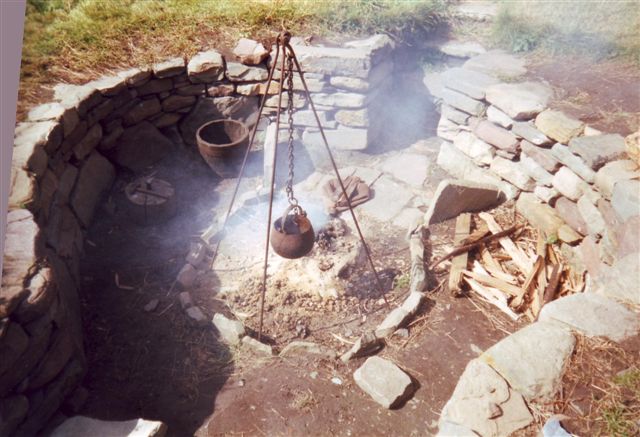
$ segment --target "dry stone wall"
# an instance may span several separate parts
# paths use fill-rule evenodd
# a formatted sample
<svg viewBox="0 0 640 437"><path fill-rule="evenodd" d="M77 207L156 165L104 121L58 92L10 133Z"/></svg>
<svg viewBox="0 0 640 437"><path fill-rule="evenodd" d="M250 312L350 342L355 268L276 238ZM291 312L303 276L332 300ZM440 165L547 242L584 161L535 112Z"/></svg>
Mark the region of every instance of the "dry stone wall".
<svg viewBox="0 0 640 437"><path fill-rule="evenodd" d="M577 271L588 271L593 278L620 259L639 250L638 235L630 242L628 232L637 233L640 216L640 170L637 158L637 134L625 138L618 134L602 133L563 113L549 108L554 93L548 84L528 81L520 77L527 71L522 61L503 52L490 51L471 58L460 67L452 68L440 74L438 83L435 87L432 80L427 84L441 105L441 118L437 128L438 136L444 139L439 152L438 164L454 177L497 185L509 199L517 199L516 208L531 224L543 231L550 240L560 240L564 253Z"/></svg>
<svg viewBox="0 0 640 437"><path fill-rule="evenodd" d="M235 50L236 58L228 60L214 50L199 53L189 60L174 58L146 68L134 68L81 85L60 84L55 87L53 101L33 108L25 121L16 126L11 171L11 189L0 301L0 435L33 435L42 428L68 398L73 396L86 371L79 298L79 268L85 233L99 210L99 204L114 182L116 171L143 172L167 154L177 132L189 146L195 144L195 131L204 122L218 118L232 118L255 124L260 95L270 93L265 105L273 113L277 103L277 84L267 90L266 83L269 52L255 41L241 40ZM394 45L386 36L375 36L366 40L347 43L343 49L294 45L331 145L348 149L365 149L375 136L375 109L390 81L391 63L384 59ZM308 149L322 146L309 105L301 92L301 80L294 81L296 114L293 120Z"/></svg>

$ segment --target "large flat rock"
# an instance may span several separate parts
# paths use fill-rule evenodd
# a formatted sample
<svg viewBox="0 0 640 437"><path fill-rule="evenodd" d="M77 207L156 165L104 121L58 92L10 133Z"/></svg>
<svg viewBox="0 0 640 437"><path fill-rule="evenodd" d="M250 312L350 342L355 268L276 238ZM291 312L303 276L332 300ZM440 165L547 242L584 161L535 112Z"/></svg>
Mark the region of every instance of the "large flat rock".
<svg viewBox="0 0 640 437"><path fill-rule="evenodd" d="M532 118L542 111L547 107L549 101L553 95L552 89L545 84L534 82L525 82L521 83L503 83L490 86L486 89L486 98L490 103L503 111L510 117L515 120L526 120Z"/></svg>
<svg viewBox="0 0 640 437"><path fill-rule="evenodd" d="M495 207L505 199L504 194L500 192L498 188L493 185L483 184L467 180L442 180L438 186L432 200L424 221L427 226L438 223L457 216L462 213L467 212L476 212L486 210Z"/></svg>
<svg viewBox="0 0 640 437"><path fill-rule="evenodd" d="M508 336L487 350L480 356L480 360L484 361L505 378L511 387L519 392L528 400L541 398L550 399L556 393L564 371L565 364L572 352L575 345L575 338L568 329L555 324L544 322L536 322Z"/></svg>
<svg viewBox="0 0 640 437"><path fill-rule="evenodd" d="M537 115L535 122L536 127L543 133L550 138L564 144L568 144L571 139L579 135L583 132L585 125L580 121L567 116L563 113L559 111L551 110L548 109Z"/></svg>
<svg viewBox="0 0 640 437"><path fill-rule="evenodd" d="M386 222L392 219L401 212L401 211L409 202L413 198L413 194L410 189L395 182L388 176L381 176L372 187L374 193L373 198L359 206L358 207L363 213L373 218L382 222Z"/></svg>
<svg viewBox="0 0 640 437"><path fill-rule="evenodd" d="M622 302L636 305L640 305L640 252L635 252L627 255L615 261L611 267L604 265L601 266L602 271L594 280L593 288L594 292L613 298Z"/></svg>
<svg viewBox="0 0 640 437"><path fill-rule="evenodd" d="M424 155L415 153L399 153L391 156L387 158L381 168L384 172L388 173L398 180L417 188L422 187L429 174L430 162L428 158Z"/></svg>
<svg viewBox="0 0 640 437"><path fill-rule="evenodd" d="M481 435L485 437L490 436L506 436L534 421L521 394L510 388L506 381L488 365L477 359L470 361L461 376L451 397L445 405L442 411L439 424L440 431L438 435L451 436ZM444 432L449 428L456 434L448 434ZM465 429L475 432L469 435ZM459 426L452 429L451 423Z"/></svg>
<svg viewBox="0 0 640 437"><path fill-rule="evenodd" d="M604 296L593 293L579 293L558 299L545 305L542 309L539 316L539 321L559 322L584 335L591 337L601 336L619 342L638 334L640 330L640 315L628 309L623 305Z"/></svg>
<svg viewBox="0 0 640 437"><path fill-rule="evenodd" d="M525 61L501 50L492 50L474 57L465 62L463 66L465 68L504 78L515 78L521 76L526 73Z"/></svg>
<svg viewBox="0 0 640 437"><path fill-rule="evenodd" d="M484 99L486 90L493 85L499 83L499 80L492 76L481 72L462 68L456 67L444 71L441 76L444 86L464 94L474 99L480 100Z"/></svg>
<svg viewBox="0 0 640 437"><path fill-rule="evenodd" d="M597 170L609 161L625 158L626 150L624 138L618 134L605 134L607 135L586 136L574 138L569 142L569 147L572 152L580 156L592 169Z"/></svg>
<svg viewBox="0 0 640 437"><path fill-rule="evenodd" d="M413 384L410 377L392 362L376 356L367 359L363 365L354 372L354 379L357 385L378 403L386 408L392 408L397 406L411 395L414 390Z"/></svg>

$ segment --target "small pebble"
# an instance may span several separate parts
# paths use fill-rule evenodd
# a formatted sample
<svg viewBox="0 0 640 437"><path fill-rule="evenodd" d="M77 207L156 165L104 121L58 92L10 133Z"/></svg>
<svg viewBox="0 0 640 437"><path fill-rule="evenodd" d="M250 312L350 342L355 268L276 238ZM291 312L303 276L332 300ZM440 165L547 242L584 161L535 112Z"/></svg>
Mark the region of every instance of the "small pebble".
<svg viewBox="0 0 640 437"><path fill-rule="evenodd" d="M309 374L312 379L316 379L318 376L318 372L316 371L314 371Z"/></svg>
<svg viewBox="0 0 640 437"><path fill-rule="evenodd" d="M147 303L144 307L144 311L147 312L151 312L155 311L159 304L159 299L153 299Z"/></svg>
<svg viewBox="0 0 640 437"><path fill-rule="evenodd" d="M246 384L244 379L240 379L238 382L238 384L240 387L244 387L245 385Z"/></svg>
<svg viewBox="0 0 640 437"><path fill-rule="evenodd" d="M337 377L333 377L331 380L332 383L336 385L342 385L342 383L343 383L341 379Z"/></svg>

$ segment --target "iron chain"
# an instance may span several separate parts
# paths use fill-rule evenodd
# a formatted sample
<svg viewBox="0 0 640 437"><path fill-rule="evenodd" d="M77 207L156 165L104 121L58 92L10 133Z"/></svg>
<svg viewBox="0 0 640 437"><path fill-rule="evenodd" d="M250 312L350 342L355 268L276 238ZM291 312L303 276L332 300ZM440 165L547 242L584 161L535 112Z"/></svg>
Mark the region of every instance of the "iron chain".
<svg viewBox="0 0 640 437"><path fill-rule="evenodd" d="M287 61L287 95L288 99L287 103L288 121L288 178L286 184L286 191L289 204L299 209L298 205L298 201L295 197L293 191L294 167L294 125L293 118L294 100L293 86L293 57L291 53L286 53Z"/></svg>

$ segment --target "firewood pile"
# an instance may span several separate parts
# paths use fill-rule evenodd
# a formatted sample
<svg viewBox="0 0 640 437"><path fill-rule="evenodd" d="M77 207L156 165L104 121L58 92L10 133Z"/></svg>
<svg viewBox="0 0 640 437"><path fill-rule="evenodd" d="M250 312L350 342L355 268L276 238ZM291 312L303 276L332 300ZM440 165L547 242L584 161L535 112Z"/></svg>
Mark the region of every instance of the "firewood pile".
<svg viewBox="0 0 640 437"><path fill-rule="evenodd" d="M524 222L514 225L515 217L493 215L485 212L474 215L467 213L459 215L456 220L454 242L454 249L432 262L428 268L432 271L442 263L450 261L449 289L455 296L466 292L487 302L497 308L513 320L519 320L523 315L531 321L535 321L542 307L556 298L582 291L584 284L583 276L575 274L560 254L559 247L546 239L544 235Z"/></svg>

